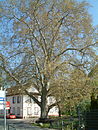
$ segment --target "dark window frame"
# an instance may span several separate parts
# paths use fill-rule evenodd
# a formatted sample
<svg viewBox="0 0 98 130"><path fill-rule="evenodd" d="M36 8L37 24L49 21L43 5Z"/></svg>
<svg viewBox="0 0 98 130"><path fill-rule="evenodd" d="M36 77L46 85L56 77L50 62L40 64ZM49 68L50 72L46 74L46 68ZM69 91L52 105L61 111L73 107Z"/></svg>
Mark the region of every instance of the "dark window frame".
<svg viewBox="0 0 98 130"><path fill-rule="evenodd" d="M20 107L17 107L17 115L20 115Z"/></svg>
<svg viewBox="0 0 98 130"><path fill-rule="evenodd" d="M13 104L17 103L16 102L16 97L13 96L12 101Z"/></svg>
<svg viewBox="0 0 98 130"><path fill-rule="evenodd" d="M21 103L21 96L17 96L17 103Z"/></svg>

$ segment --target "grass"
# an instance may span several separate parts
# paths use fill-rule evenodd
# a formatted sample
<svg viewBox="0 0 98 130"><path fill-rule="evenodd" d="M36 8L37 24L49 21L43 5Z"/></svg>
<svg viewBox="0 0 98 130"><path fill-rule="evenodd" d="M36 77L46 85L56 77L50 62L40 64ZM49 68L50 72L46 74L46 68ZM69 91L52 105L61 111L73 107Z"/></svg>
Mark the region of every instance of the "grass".
<svg viewBox="0 0 98 130"><path fill-rule="evenodd" d="M72 126L72 124L73 124L74 130L76 130L75 127L76 125L76 128L78 124L78 120L72 121L69 120L69 119L56 118L54 118L58 120L54 122L53 122L51 127L50 123L35 123L31 124L34 126L38 126L42 128L50 128L59 129L63 127L63 129L66 130L70 130ZM62 125L63 122L63 126ZM74 123L72 123L72 122L73 122Z"/></svg>
<svg viewBox="0 0 98 130"><path fill-rule="evenodd" d="M50 128L50 124L48 123L34 123L31 125L36 126L38 126L42 128Z"/></svg>
<svg viewBox="0 0 98 130"><path fill-rule="evenodd" d="M41 124L40 127L43 128L50 128L50 124L48 123L43 123L45 124Z"/></svg>

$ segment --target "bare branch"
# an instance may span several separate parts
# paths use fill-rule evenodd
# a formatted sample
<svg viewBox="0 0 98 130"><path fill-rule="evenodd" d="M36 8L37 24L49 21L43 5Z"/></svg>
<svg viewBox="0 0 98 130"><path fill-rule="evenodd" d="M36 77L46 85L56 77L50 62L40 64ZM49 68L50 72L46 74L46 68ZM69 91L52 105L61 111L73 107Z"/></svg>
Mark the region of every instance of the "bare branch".
<svg viewBox="0 0 98 130"><path fill-rule="evenodd" d="M61 102L59 101L60 102L56 102L48 106L48 113L49 111L49 110L53 108L54 106L59 105L57 104Z"/></svg>
<svg viewBox="0 0 98 130"><path fill-rule="evenodd" d="M33 99L35 103L36 102L41 108L41 103L39 102L37 98L36 99L34 95L36 94L33 95L33 93L29 92L26 90L25 89L25 93Z"/></svg>

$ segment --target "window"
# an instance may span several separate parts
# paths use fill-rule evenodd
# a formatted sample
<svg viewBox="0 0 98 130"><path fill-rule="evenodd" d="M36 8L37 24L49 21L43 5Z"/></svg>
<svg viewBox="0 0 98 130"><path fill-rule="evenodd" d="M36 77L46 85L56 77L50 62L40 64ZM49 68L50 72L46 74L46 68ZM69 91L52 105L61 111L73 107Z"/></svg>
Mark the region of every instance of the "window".
<svg viewBox="0 0 98 130"><path fill-rule="evenodd" d="M54 111L53 109L50 109L50 110L51 115Z"/></svg>
<svg viewBox="0 0 98 130"><path fill-rule="evenodd" d="M17 107L17 115L20 115L20 107Z"/></svg>
<svg viewBox="0 0 98 130"><path fill-rule="evenodd" d="M13 114L15 114L15 107L13 107Z"/></svg>
<svg viewBox="0 0 98 130"><path fill-rule="evenodd" d="M27 110L27 115L31 115L32 113L31 109L32 111L31 107L28 107Z"/></svg>
<svg viewBox="0 0 98 130"><path fill-rule="evenodd" d="M55 107L55 112L58 112L58 107Z"/></svg>
<svg viewBox="0 0 98 130"><path fill-rule="evenodd" d="M21 96L17 96L17 103L20 103L21 101Z"/></svg>
<svg viewBox="0 0 98 130"><path fill-rule="evenodd" d="M38 115L39 113L39 109L40 108L36 107L34 109L34 115Z"/></svg>
<svg viewBox="0 0 98 130"><path fill-rule="evenodd" d="M13 105L16 101L16 97L13 97L12 100Z"/></svg>

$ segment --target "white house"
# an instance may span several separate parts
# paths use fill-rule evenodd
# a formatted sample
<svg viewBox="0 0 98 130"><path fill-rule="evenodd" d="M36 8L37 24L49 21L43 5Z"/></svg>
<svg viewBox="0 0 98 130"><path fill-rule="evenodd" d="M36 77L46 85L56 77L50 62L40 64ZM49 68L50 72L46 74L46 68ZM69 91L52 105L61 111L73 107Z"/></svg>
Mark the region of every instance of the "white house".
<svg viewBox="0 0 98 130"><path fill-rule="evenodd" d="M13 88L9 88L8 90L7 97L7 101L11 102L10 103L10 113L12 113L16 115L18 117L24 118L33 117L39 117L40 115L40 108L29 96L22 93L18 93L20 92L18 91L15 92L14 90L14 86ZM56 106L54 107L50 110L48 115L51 116L58 116L58 109ZM51 98L48 98L48 104L50 104L54 102L54 101L53 97L49 97ZM35 90L33 89L33 91L37 91ZM40 101L40 97L38 97L39 99Z"/></svg>

